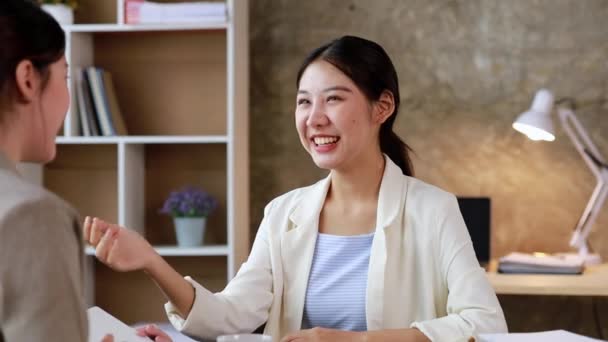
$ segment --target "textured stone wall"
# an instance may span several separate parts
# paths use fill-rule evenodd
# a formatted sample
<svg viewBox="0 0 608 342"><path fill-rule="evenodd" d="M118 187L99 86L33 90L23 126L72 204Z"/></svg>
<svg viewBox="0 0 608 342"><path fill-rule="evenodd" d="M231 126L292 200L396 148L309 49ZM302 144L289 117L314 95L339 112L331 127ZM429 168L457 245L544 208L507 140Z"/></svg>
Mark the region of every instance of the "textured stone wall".
<svg viewBox="0 0 608 342"><path fill-rule="evenodd" d="M466 0L454 1L424 0L253 0L251 4L251 142L252 232L256 232L265 204L274 197L296 187L310 184L324 175L324 171L317 169L299 143L294 125L295 77L300 62L310 50L332 39L346 34L357 35L380 42L392 58L400 78L402 109L396 125L398 133L414 148L417 177L461 196L487 196L492 198L492 255L497 257L512 251L542 251L555 252L567 250L569 237L596 182L561 128L554 143L532 142L511 128L512 121L530 105L534 92L541 87L548 87L558 96L575 97L580 104L577 114L604 155L608 156L608 3L604 0ZM608 206L604 206L591 237L592 247L608 259ZM523 330L534 330L535 325L509 317L509 323ZM575 302L580 306L588 308L587 302ZM578 329L588 334L592 327ZM511 310L521 306L504 304Z"/></svg>

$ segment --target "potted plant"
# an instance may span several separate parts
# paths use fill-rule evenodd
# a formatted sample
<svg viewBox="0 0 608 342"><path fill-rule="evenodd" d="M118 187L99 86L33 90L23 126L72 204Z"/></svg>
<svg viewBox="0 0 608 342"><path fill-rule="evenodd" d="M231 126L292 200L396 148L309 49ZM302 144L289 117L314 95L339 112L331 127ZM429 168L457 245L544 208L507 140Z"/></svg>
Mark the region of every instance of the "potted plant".
<svg viewBox="0 0 608 342"><path fill-rule="evenodd" d="M188 247L199 246L203 243L203 239L206 226L207 217L217 208L217 200L206 192L190 186L177 191L173 191L166 200L160 212L166 214L173 216L178 246L183 247Z"/></svg>
<svg viewBox="0 0 608 342"><path fill-rule="evenodd" d="M38 0L41 6L41 8L51 15L56 20L62 25L69 25L73 24L74 20L74 16L73 12L77 5L77 0Z"/></svg>

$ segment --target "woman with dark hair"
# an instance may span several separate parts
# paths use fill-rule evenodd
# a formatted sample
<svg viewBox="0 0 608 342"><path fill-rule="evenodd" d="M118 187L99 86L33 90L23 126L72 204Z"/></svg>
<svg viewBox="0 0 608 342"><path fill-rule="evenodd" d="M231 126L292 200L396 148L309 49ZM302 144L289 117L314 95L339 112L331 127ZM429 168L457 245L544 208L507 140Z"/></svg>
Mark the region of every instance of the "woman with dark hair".
<svg viewBox="0 0 608 342"><path fill-rule="evenodd" d="M278 341L464 341L481 333L505 332L507 328L498 300L475 256L470 238L459 210L455 196L414 178L407 145L392 131L399 106L398 78L390 58L379 44L361 38L346 36L314 50L305 60L298 74L295 120L301 143L318 167L330 170L328 177L311 186L294 190L273 200L267 207L250 255L235 277L222 292L214 294L187 276L185 280L164 261L145 240L132 231L95 219L85 222L85 237L95 246L98 259L119 271L143 269L158 283L169 300L165 307L170 320L177 329L191 335L209 338L222 334L252 331L265 322L265 331ZM154 327L142 335L167 337Z"/></svg>
<svg viewBox="0 0 608 342"><path fill-rule="evenodd" d="M30 0L1 0L0 5L0 341L87 341L87 325L83 292L83 250L82 235L77 214L69 205L53 194L20 178L16 168L18 162L46 163L54 159L56 151L55 138L68 109L67 66L64 54L65 40L64 33L58 23Z"/></svg>

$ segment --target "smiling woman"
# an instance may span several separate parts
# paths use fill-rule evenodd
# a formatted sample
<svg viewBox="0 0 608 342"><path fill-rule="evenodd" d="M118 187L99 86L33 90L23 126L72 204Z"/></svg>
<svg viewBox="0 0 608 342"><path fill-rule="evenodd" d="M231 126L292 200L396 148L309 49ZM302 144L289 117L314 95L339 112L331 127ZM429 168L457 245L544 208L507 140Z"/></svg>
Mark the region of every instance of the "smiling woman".
<svg viewBox="0 0 608 342"><path fill-rule="evenodd" d="M479 334L505 332L507 328L498 300L477 260L455 196L414 178L407 145L391 130L400 105L397 75L388 55L378 44L361 38L346 36L331 42L313 51L305 60L298 74L295 120L301 143L317 166L330 171L328 177L310 186L296 189L273 200L267 206L248 260L222 292L212 293L189 277L183 278L140 236L131 230L96 219L85 221L85 237L96 249L97 259L118 271L145 270L164 292L169 301L165 307L169 319L177 329L189 335L213 339L220 335L250 332L265 323L265 333L272 336L274 341L463 341ZM166 336L152 326L139 332L153 338Z"/></svg>
<svg viewBox="0 0 608 342"><path fill-rule="evenodd" d="M323 160L323 153L332 151L341 136L326 135L323 131L325 122L334 122L336 129L355 130L350 134L351 139L356 141L356 145L347 146L343 149L367 149L366 154L377 152L373 150L378 148L400 167L404 175L413 176L414 171L409 154L410 149L393 131L393 125L399 110L400 98L397 74L390 59L382 47L371 41L361 44L361 38L347 36L315 49L304 61L297 75L298 94L296 112L296 122L301 141L308 152L317 151L312 156L319 167L333 169L327 165L318 164ZM330 141L320 140L310 147L305 141L318 137L330 137ZM360 155L357 153L345 153L352 158ZM347 141L341 145L355 144Z"/></svg>

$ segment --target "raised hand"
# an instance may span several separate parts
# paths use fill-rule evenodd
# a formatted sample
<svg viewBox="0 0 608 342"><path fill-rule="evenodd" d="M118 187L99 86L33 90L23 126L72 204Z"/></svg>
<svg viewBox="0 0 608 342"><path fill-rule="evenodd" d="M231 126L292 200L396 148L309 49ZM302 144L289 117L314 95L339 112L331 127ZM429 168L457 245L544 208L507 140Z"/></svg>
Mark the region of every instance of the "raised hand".
<svg viewBox="0 0 608 342"><path fill-rule="evenodd" d="M98 260L117 271L148 270L154 260L158 255L152 246L140 235L135 231L109 223L97 218L86 217L84 224L84 239L95 248L95 254Z"/></svg>

